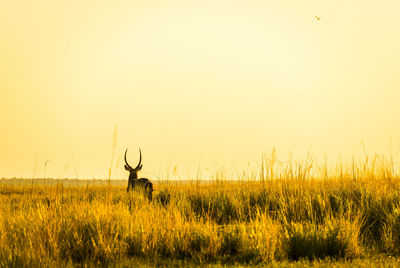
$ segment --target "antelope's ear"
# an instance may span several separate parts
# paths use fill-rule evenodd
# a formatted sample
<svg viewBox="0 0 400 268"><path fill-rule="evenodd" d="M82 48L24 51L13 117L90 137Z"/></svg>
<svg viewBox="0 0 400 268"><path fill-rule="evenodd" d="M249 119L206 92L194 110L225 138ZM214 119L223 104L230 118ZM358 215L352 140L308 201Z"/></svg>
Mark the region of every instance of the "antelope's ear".
<svg viewBox="0 0 400 268"><path fill-rule="evenodd" d="M129 171L130 170L128 166L126 165L124 165L124 168Z"/></svg>
<svg viewBox="0 0 400 268"><path fill-rule="evenodd" d="M138 171L142 169L142 165L140 165L137 169Z"/></svg>

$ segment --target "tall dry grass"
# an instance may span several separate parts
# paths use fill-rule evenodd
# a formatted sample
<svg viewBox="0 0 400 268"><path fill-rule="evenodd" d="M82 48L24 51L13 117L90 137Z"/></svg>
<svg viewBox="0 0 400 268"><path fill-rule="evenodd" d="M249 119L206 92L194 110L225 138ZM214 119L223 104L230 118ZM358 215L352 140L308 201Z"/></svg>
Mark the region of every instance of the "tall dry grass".
<svg viewBox="0 0 400 268"><path fill-rule="evenodd" d="M226 173L218 172L218 178L205 184L194 181L184 184L172 183L155 185L154 202L150 202L137 192L126 193L125 187L88 185L84 186L42 185L12 185L3 181L0 186L0 266L15 267L53 266L82 264L93 265L110 265L141 260L152 263L178 259L198 263L206 262L254 264L303 259L353 259L371 251L400 256L400 184L392 165L378 161L363 161L356 164L342 165L330 170L317 166L310 156L303 162L280 165L272 158L265 157L260 172L244 174L246 180L229 181Z"/></svg>

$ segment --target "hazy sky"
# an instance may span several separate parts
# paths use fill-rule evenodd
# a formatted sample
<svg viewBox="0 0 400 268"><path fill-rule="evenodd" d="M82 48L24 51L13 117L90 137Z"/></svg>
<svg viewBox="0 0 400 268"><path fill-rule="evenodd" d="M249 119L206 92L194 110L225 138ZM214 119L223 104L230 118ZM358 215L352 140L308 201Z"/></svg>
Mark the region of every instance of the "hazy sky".
<svg viewBox="0 0 400 268"><path fill-rule="evenodd" d="M303 0L259 1L253 0L169 1L102 1L96 0L52 1L4 0L0 9L0 177L42 177L45 160L49 160L45 176L61 177L106 178L111 162L114 126L118 127L112 178L127 178L121 162L116 163L126 148L130 149L128 156L134 166L138 158L138 146L143 151L143 176L158 177L160 170L177 165L181 177L199 166L212 169L220 165L242 167L260 160L261 154L270 152L275 145L281 158L286 158L289 151L303 155L311 146L316 155L325 153L331 159L352 154L364 142L369 152L386 152L392 138L394 151L400 151L400 0L359 0L311 1Z"/></svg>

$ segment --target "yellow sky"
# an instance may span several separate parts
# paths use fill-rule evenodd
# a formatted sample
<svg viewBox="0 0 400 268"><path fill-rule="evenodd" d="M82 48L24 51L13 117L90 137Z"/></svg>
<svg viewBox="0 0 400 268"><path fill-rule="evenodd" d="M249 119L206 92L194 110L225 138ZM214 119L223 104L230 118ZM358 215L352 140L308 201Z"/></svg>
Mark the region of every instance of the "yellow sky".
<svg viewBox="0 0 400 268"><path fill-rule="evenodd" d="M177 165L182 177L199 166L211 169L222 164L238 167L259 161L261 154L270 152L275 145L281 158L286 158L289 151L302 154L312 145L316 155L325 153L331 159L352 154L363 141L370 152L386 152L392 138L394 150L399 151L400 131L400 0L275 1L236 1L232 0L194 1L126 1L110 1L88 0L72 1L2 1L0 15L0 177L42 177L44 161L49 160L45 176L61 177L105 178L110 166L114 126L119 126L114 163L128 146L133 166L138 157L138 146L143 150L143 176L156 177L165 167ZM126 178L121 163L112 178Z"/></svg>

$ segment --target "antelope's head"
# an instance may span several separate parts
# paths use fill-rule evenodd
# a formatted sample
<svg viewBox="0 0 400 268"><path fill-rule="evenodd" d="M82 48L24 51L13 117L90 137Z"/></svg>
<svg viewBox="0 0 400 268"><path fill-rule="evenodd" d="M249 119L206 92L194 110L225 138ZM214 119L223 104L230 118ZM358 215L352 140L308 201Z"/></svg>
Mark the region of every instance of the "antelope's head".
<svg viewBox="0 0 400 268"><path fill-rule="evenodd" d="M127 150L129 149L126 149L125 156L124 155L125 162L125 166L124 166L126 170L130 172L130 175L134 175L137 179L137 173L142 169L142 165L141 163L142 157L140 148L139 147L140 157L139 162L137 166L134 168L133 168L128 164L127 159Z"/></svg>

